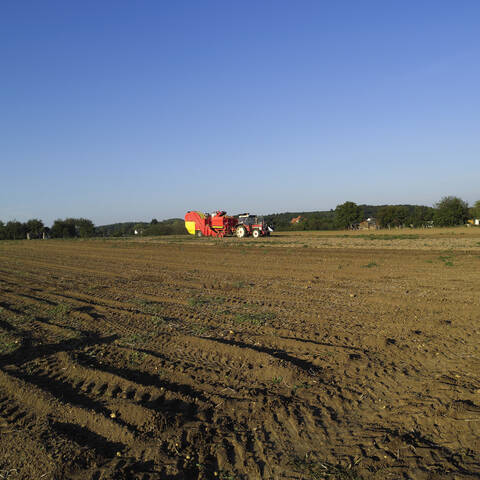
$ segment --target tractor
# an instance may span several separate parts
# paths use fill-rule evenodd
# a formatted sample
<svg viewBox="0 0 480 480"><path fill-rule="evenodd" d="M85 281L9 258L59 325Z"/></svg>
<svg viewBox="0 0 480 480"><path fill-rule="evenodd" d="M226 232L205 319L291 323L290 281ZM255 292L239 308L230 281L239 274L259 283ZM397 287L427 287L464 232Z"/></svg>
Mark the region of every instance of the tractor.
<svg viewBox="0 0 480 480"><path fill-rule="evenodd" d="M203 236L222 237L230 235L235 235L239 238L243 238L250 235L254 238L258 238L261 236L268 236L273 229L265 224L263 217L247 214L241 214L236 217L227 215L225 211L216 211L214 214L204 213L197 211L188 211L185 216L185 225L188 233L199 237Z"/></svg>
<svg viewBox="0 0 480 480"><path fill-rule="evenodd" d="M242 214L238 215L238 223L236 229L236 233L237 237L242 238L251 234L253 238L257 238L261 236L269 236L271 231L274 230L266 224L263 217L261 216L250 215L249 213Z"/></svg>

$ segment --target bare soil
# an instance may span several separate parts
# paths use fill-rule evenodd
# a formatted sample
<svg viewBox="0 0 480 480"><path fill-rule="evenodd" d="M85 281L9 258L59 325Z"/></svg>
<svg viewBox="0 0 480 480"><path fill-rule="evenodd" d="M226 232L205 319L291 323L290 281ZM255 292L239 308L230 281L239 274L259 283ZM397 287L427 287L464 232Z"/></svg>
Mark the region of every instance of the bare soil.
<svg viewBox="0 0 480 480"><path fill-rule="evenodd" d="M175 238L120 240L1 242L0 247L0 478L19 479L419 479L480 479L480 228L449 231L279 234L260 240Z"/></svg>

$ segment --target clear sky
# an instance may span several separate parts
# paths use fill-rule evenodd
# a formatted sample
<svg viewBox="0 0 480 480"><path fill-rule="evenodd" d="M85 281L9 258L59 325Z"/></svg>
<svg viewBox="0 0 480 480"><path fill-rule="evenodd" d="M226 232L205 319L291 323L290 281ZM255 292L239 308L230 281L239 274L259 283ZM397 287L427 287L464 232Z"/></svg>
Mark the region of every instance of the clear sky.
<svg viewBox="0 0 480 480"><path fill-rule="evenodd" d="M42 218L47 225L57 218L84 216L98 225L114 222L183 216L186 210L268 213L287 211L328 210L347 200L368 204L403 203L433 204L445 195L456 195L471 203L480 198L480 0L386 1L259 0L43 1L3 0L0 7L0 220Z"/></svg>

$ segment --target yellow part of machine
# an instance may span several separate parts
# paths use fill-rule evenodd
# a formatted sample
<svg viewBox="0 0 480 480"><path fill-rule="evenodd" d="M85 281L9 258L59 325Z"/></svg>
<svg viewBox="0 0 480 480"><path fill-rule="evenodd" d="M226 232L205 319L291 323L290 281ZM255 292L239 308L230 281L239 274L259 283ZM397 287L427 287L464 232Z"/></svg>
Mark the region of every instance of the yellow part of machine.
<svg viewBox="0 0 480 480"><path fill-rule="evenodd" d="M185 221L185 226L189 234L194 235L195 235L195 226L197 224L193 221Z"/></svg>

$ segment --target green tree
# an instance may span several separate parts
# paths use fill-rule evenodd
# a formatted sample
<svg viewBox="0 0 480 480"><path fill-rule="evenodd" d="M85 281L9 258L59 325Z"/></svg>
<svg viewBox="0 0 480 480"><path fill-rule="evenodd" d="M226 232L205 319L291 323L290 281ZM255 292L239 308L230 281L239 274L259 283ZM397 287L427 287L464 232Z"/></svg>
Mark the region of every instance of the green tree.
<svg viewBox="0 0 480 480"><path fill-rule="evenodd" d="M26 222L26 232L28 232L29 233L31 238L40 238L44 229L44 225L42 221L38 219L31 219Z"/></svg>
<svg viewBox="0 0 480 480"><path fill-rule="evenodd" d="M433 220L434 209L430 207L422 206L415 206L411 219L411 223L416 227L421 227L426 225L429 221Z"/></svg>
<svg viewBox="0 0 480 480"><path fill-rule="evenodd" d="M377 216L377 220L380 226L384 228L389 228L395 226L396 216L396 210L394 206L390 205L386 205L381 207L378 211Z"/></svg>
<svg viewBox="0 0 480 480"><path fill-rule="evenodd" d="M55 238L66 238L85 237L89 237L95 235L95 228L93 223L91 220L83 218L68 218L64 220L56 219L51 229L51 236Z"/></svg>
<svg viewBox="0 0 480 480"><path fill-rule="evenodd" d="M83 238L89 237L93 236L95 232L95 228L93 223L91 220L83 218L79 218L81 219L75 219L75 226L79 236Z"/></svg>
<svg viewBox="0 0 480 480"><path fill-rule="evenodd" d="M458 197L452 196L443 197L435 206L434 221L436 226L451 226L464 224L468 218L469 215L468 204L463 200Z"/></svg>
<svg viewBox="0 0 480 480"><path fill-rule="evenodd" d="M51 236L54 238L74 238L76 235L75 221L72 218L63 220L59 219L55 220L52 226L51 231Z"/></svg>
<svg viewBox="0 0 480 480"><path fill-rule="evenodd" d="M410 225L414 223L413 216L410 212L409 206L403 205L387 205L380 208L377 213L377 220L381 227L385 228L398 227L404 227Z"/></svg>
<svg viewBox="0 0 480 480"><path fill-rule="evenodd" d="M7 238L6 236L6 232L5 225L3 221L0 221L0 240L3 240Z"/></svg>
<svg viewBox="0 0 480 480"><path fill-rule="evenodd" d="M395 222L396 226L403 227L404 227L410 224L410 215L408 207L400 205L399 205L395 207Z"/></svg>
<svg viewBox="0 0 480 480"><path fill-rule="evenodd" d="M348 228L361 220L361 214L362 216L361 208L357 204L353 202L348 201L343 204L339 205L335 208L335 222L339 227L344 228Z"/></svg>
<svg viewBox="0 0 480 480"><path fill-rule="evenodd" d="M6 238L15 240L16 239L20 239L25 238L26 234L26 228L24 223L19 222L15 220L7 222L6 227L5 225Z"/></svg>

